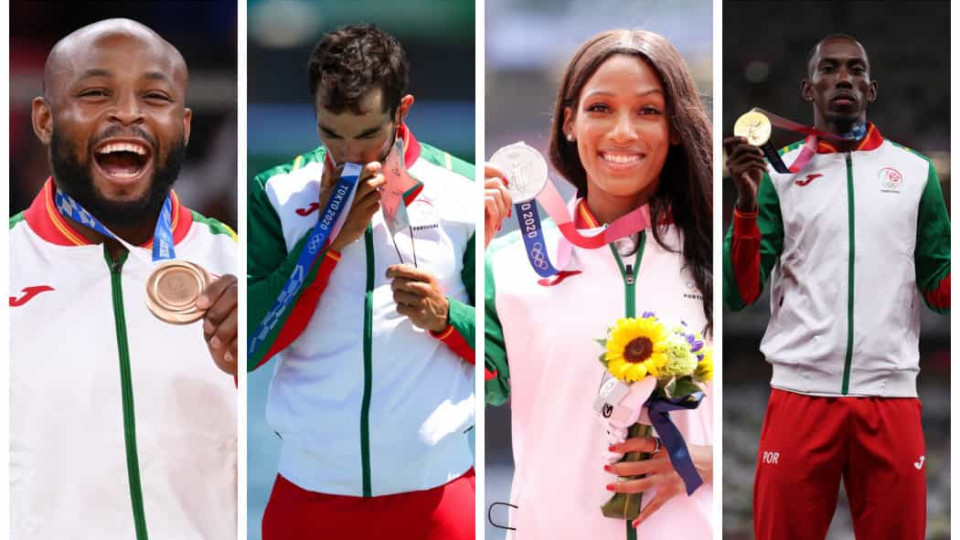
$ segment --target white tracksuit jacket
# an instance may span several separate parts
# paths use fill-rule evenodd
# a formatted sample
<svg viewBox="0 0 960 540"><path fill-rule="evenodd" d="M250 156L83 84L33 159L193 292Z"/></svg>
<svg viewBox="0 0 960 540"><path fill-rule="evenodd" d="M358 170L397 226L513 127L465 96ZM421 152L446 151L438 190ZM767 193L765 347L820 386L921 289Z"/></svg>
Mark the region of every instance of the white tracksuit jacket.
<svg viewBox="0 0 960 540"><path fill-rule="evenodd" d="M413 232L398 233L395 247L380 211L376 213L365 234L338 254L322 250L305 280L306 284L259 351L250 351L250 370L273 357L274 373L267 401L266 419L282 440L279 473L302 489L334 495L371 497L424 490L440 486L464 474L474 465L470 432L474 424L474 311L472 300L474 205L480 195L472 179L472 166L430 146L417 142L404 125L398 133L404 140L406 169L423 187L406 206ZM322 147L257 176L250 186L249 220L251 241L248 256L249 327L252 333L277 297L318 218L317 203L326 150ZM431 272L450 301L450 328L433 337L396 311L386 267L402 262L413 263L415 246L418 268Z"/></svg>
<svg viewBox="0 0 960 540"><path fill-rule="evenodd" d="M201 321L186 325L169 325L152 316L146 305L146 280L153 266L128 255L122 263L109 263L103 245L89 243L58 214L53 202L52 181L48 181L29 209L11 219L10 326L10 411L11 537L18 539L92 539L225 540L237 538L237 398L234 380L215 367L203 336ZM236 237L224 226L185 209L174 196L174 237L177 258L200 264L213 274L236 273ZM150 249L136 248L149 261Z"/></svg>
<svg viewBox="0 0 960 540"><path fill-rule="evenodd" d="M758 215L736 213L724 247L724 300L735 311L756 300L766 278L771 276L771 318L760 349L773 367L772 387L809 395L842 396L916 397L916 379L919 369L920 298L938 312L950 311L950 224L934 165L920 154L884 139L873 124L855 151L842 153L822 140L817 154L800 174L766 174L758 190ZM785 149L785 162L791 162L799 150L799 143Z"/></svg>
<svg viewBox="0 0 960 540"><path fill-rule="evenodd" d="M623 260L609 247L592 250L574 247L566 272L580 272L553 280L541 280L530 266L518 231L493 241L486 255L486 399L489 404L501 404L510 396L515 470L511 495L510 526L515 528L512 539L626 539L626 521L603 517L600 507L613 494L604 487L616 477L603 471L608 443L604 428L592 407L604 370L597 358L603 349L593 340L605 337L607 328L626 315L627 302L633 301L635 314L652 311L665 320L684 321L692 328L703 329L706 323L701 296L690 273L683 269L682 255L665 250L647 230L641 249ZM704 484L691 496L681 495L668 502L637 530L638 538L680 538L696 540L711 538L712 485ZM670 414L688 444L712 445L712 387L708 385L705 397L698 409ZM543 228L551 260L557 261L556 250L560 234L550 220ZM597 233L595 218L582 216L586 206L574 206L587 236ZM671 247L682 247L678 230L669 225L662 237ZM627 274L633 273L633 284L628 284Z"/></svg>

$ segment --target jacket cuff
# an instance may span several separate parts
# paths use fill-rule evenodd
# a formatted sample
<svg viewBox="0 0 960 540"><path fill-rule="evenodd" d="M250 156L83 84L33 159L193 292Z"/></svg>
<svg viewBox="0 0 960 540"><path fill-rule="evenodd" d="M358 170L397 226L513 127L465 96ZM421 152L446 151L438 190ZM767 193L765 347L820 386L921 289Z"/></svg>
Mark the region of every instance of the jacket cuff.
<svg viewBox="0 0 960 540"><path fill-rule="evenodd" d="M455 353L468 363L475 364L475 353L472 339L475 334L475 307L448 297L449 305L447 326L440 332L429 332L433 337L444 343Z"/></svg>
<svg viewBox="0 0 960 540"><path fill-rule="evenodd" d="M734 209L733 220L733 235L737 238L760 238L761 236L757 222L758 212L741 212Z"/></svg>

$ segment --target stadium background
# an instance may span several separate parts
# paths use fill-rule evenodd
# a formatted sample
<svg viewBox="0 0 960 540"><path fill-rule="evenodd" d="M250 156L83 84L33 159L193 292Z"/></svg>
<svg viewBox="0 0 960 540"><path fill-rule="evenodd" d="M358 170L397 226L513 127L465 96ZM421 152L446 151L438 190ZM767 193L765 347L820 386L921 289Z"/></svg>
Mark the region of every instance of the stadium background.
<svg viewBox="0 0 960 540"><path fill-rule="evenodd" d="M868 119L875 122L884 136L933 158L950 209L950 30L949 3L945 1L881 2L790 2L726 1L723 8L723 134L730 135L736 118L755 105L809 125L812 121L811 106L800 99L799 86L811 47L821 38L834 33L851 34L862 42L870 58L872 77L879 82L878 100L868 109ZM751 513L755 459L772 370L757 350L769 316L769 297L766 291L756 304L739 313L723 311L723 537L736 540L753 538ZM949 538L950 466L950 364L949 318L922 309L920 394L927 451L928 513L927 539ZM849 508L843 495L827 538L831 540L853 539ZM724 170L722 213L725 233L729 227L736 192ZM776 131L774 141L780 146L798 140L797 134Z"/></svg>
<svg viewBox="0 0 960 540"><path fill-rule="evenodd" d="M602 31L619 28L637 28L651 30L666 36L678 49L687 62L707 110L712 111L713 58L712 27L712 2L703 0L646 1L597 0L586 2L575 0L486 0L485 43L486 100L485 107L485 151L488 159L498 148L522 140L547 155L552 112L563 70L577 48L590 37ZM509 501L513 470L510 430L509 402L502 407L486 407L486 510L496 524L507 524L507 507L497 504L490 513L491 504ZM503 539L506 531L495 526L487 518L484 531L488 540ZM574 190L551 169L552 180L565 198L572 197ZM502 235L517 228L516 218L504 220ZM594 391L588 384L583 391Z"/></svg>
<svg viewBox="0 0 960 540"><path fill-rule="evenodd" d="M324 32L348 24L373 23L395 36L405 48L410 62L410 92L416 98L406 122L419 140L439 147L470 162L474 162L475 114L475 55L474 40L475 6L472 0L380 0L350 1L261 0L248 2L248 173L252 176L273 166L292 160L296 155L314 149L319 143L312 101L308 88L306 64L313 47ZM276 476L280 441L265 422L266 396L275 366L269 363L248 375L248 539L259 539L261 518Z"/></svg>
<svg viewBox="0 0 960 540"><path fill-rule="evenodd" d="M237 6L235 1L214 0L202 2L180 1L148 2L32 1L14 0L10 6L10 216L27 208L50 173L46 150L33 133L31 121L31 103L33 98L42 94L42 76L46 56L56 42L78 28L106 18L127 17L149 26L177 48L185 58L190 74L187 105L193 112L191 136L186 155L175 189L188 207L220 220L236 230L237 164Z"/></svg>

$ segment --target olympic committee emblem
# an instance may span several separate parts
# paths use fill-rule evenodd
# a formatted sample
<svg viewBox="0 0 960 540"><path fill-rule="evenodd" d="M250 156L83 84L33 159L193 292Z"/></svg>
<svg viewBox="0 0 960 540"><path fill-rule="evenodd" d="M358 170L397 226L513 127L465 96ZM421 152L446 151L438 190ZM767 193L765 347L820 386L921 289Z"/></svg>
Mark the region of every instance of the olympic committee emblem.
<svg viewBox="0 0 960 540"><path fill-rule="evenodd" d="M903 180L902 174L897 170L891 167L885 167L879 171L878 178L880 182L881 191L888 192L899 193Z"/></svg>

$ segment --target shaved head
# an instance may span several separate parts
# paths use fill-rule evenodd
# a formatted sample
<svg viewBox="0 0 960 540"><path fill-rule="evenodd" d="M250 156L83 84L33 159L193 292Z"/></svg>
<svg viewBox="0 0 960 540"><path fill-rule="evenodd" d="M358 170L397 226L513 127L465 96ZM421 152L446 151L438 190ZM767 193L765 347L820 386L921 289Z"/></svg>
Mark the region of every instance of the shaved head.
<svg viewBox="0 0 960 540"><path fill-rule="evenodd" d="M845 41L854 44L862 50L864 58L869 65L866 51L862 44L854 37L848 34L837 33L826 36L819 41L809 50L807 60L807 70L808 76L812 76L816 68L816 63L820 54L821 47L828 42L835 41Z"/></svg>
<svg viewBox="0 0 960 540"><path fill-rule="evenodd" d="M146 46L161 57L167 57L169 72L185 93L188 83L188 72L186 62L179 51L152 29L134 20L122 18L115 18L96 22L76 30L56 43L49 53L45 65L43 80L44 97L51 100L51 89L56 93L58 78L75 70L76 66L76 57L91 48L108 46L127 40L138 42Z"/></svg>
<svg viewBox="0 0 960 540"><path fill-rule="evenodd" d="M184 58L176 48L150 28L130 19L107 19L78 29L57 42L48 55L43 75L43 95L34 99L32 117L35 134L48 146L55 184L108 225L117 228L142 224L149 230L179 172L189 137L192 113L186 106L188 71Z"/></svg>

